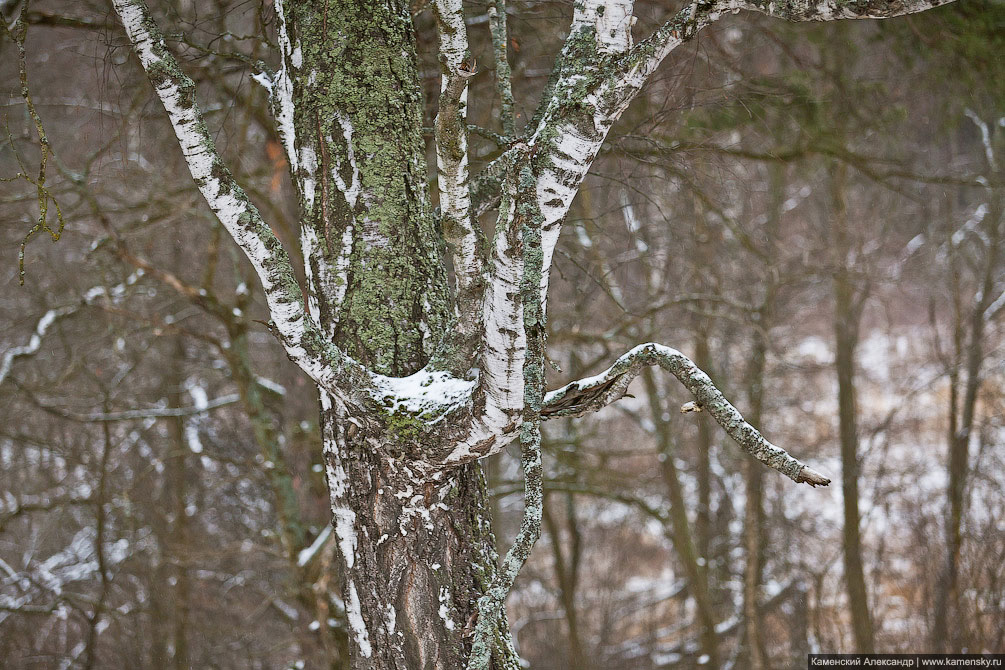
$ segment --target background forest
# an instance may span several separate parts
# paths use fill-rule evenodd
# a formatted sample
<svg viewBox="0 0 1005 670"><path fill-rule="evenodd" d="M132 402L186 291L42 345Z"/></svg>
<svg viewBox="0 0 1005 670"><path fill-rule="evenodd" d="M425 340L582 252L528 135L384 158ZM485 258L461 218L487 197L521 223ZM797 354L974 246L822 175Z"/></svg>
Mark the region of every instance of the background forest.
<svg viewBox="0 0 1005 670"><path fill-rule="evenodd" d="M799 668L813 651L1005 651L1005 62L1005 7L999 0L964 0L939 9L890 21L794 26L752 14L721 21L672 56L615 127L575 203L558 250L549 307L549 388L599 370L636 343L658 339L689 354L767 437L836 480L827 489L803 490L743 455L705 414L678 411L689 397L675 381L649 370L638 378L626 398L589 418L545 423L545 533L508 602L517 649L534 669ZM0 153L0 664L4 668L340 668L347 642L322 465L315 390L275 343L252 269L203 203L118 23L104 2L35 0L16 26L20 2L0 2L12 28L0 36L0 111L5 137ZM212 132L239 180L284 240L296 240L296 201L253 63L274 58L271 2L178 0L150 3L185 70L195 79ZM572 2L510 2L508 17L516 99L536 101L570 22ZM519 450L486 462L500 544L508 545L521 517ZM470 151L473 172L497 155L494 70L475 65L468 120L483 130ZM439 78L433 12L419 0L413 6L427 96L434 106ZM477 63L493 63L487 3L465 7ZM636 36L650 33L670 12L666 3L638 3ZM517 106L518 126L534 110Z"/></svg>

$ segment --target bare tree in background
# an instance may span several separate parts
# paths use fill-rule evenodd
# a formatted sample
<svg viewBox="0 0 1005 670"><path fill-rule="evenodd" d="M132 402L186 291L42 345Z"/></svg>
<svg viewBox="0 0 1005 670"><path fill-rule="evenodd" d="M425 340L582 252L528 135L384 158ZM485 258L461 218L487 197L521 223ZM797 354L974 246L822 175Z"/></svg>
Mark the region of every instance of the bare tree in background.
<svg viewBox="0 0 1005 670"><path fill-rule="evenodd" d="M988 325L1005 307L1005 286L1001 278L1005 255L1002 247L1005 236L1005 218L1001 192L993 188L988 190L986 199L961 227L951 226L940 250L952 267L950 292L953 318L948 351L941 352L949 381L948 444L944 560L936 582L932 639L933 647L941 651L969 646L965 628L950 623L954 614L959 617L958 579L963 526L967 507L966 492L971 474L971 445L974 441L980 390L984 383L987 349L986 332ZM1001 168L999 162L1002 133L1001 124L989 124L969 108L965 113L978 129L985 152L985 165L988 182L997 181Z"/></svg>

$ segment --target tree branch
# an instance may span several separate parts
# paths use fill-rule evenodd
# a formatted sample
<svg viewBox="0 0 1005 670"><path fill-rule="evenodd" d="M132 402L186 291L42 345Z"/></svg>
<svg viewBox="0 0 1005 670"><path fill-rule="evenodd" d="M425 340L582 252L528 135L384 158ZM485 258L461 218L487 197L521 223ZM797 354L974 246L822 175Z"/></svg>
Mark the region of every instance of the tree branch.
<svg viewBox="0 0 1005 670"><path fill-rule="evenodd" d="M545 380L544 358L546 333L544 308L540 290L540 277L542 270L541 243L541 214L532 192L523 193L517 204L515 221L520 223L523 274L520 283L520 299L526 354L523 360L523 419L520 432L521 460L525 483L524 510L520 530L502 563L490 589L479 601L479 617L467 670L490 670L492 641L499 623L499 616L515 580L540 536L543 508L541 437L541 410ZM519 167L518 180L533 180L530 165L526 161Z"/></svg>
<svg viewBox="0 0 1005 670"><path fill-rule="evenodd" d="M444 239L451 253L456 281L456 307L459 334L466 341L476 340L480 327L480 311L484 285L483 241L480 227L471 215L467 146L467 126L466 113L469 78L475 74L475 66L471 58L461 0L435 0L437 29L442 73L438 111L434 124L441 223Z"/></svg>
<svg viewBox="0 0 1005 670"><path fill-rule="evenodd" d="M537 188L544 221L543 251L545 259L542 290L546 292L551 258L563 218L606 137L609 130L669 53L729 12L745 9L792 21L823 21L847 18L884 18L921 11L945 4L952 0L870 0L817 4L802 0L791 3L771 2L761 5L743 0L695 1L679 12L639 45L632 47L631 34L633 3L629 0L588 0L577 4L570 33L556 67L558 74L556 82L544 96L538 122L528 143L535 147L540 176Z"/></svg>
<svg viewBox="0 0 1005 670"><path fill-rule="evenodd" d="M703 2L695 0L663 25L649 37L631 50L621 64L623 87L630 88L642 85L671 51L693 37L702 29L728 12L735 13L744 10L760 13L792 22L817 21L830 21L844 19L874 19L889 18L923 11L947 4L954 0L858 0L854 2L835 1L823 3L801 0L779 2L772 0L763 4L744 0L722 0L718 2Z"/></svg>
<svg viewBox="0 0 1005 670"><path fill-rule="evenodd" d="M36 177L31 177L22 162L8 128L7 133L11 148L22 170L13 178L2 178L0 181L10 181L22 179L35 187L39 212L38 219L22 239L19 251L19 282L23 287L25 278L24 262L27 245L36 234L43 231L48 233L53 242L59 240L65 226L65 220L59 203L46 185L48 158L53 155L41 118L37 112L29 86L25 45L27 30L27 13L28 3L24 2L12 27L8 27L0 16L0 25L15 43L18 53L18 65L21 94L27 111L34 125L39 141L39 163ZM56 209L56 228L50 226L48 210L50 200Z"/></svg>
<svg viewBox="0 0 1005 670"><path fill-rule="evenodd" d="M507 54L508 37L507 33L506 0L495 0L495 4L489 6L488 12L495 62L495 78L496 86L500 99L500 117L503 133L508 139L516 136L516 127L514 113L514 101L511 80L512 75Z"/></svg>
<svg viewBox="0 0 1005 670"><path fill-rule="evenodd" d="M115 412L82 414L70 411L57 407L43 404L35 398L31 398L41 409L71 421L82 423L103 423L125 421L133 421L142 419L171 418L203 415L211 410L237 403L240 399L240 395L235 393L225 395L209 400L205 404L180 407L156 407L145 409L134 409Z"/></svg>
<svg viewBox="0 0 1005 670"><path fill-rule="evenodd" d="M92 304L100 297L106 297L116 299L124 295L127 287L132 285L142 277L143 271L139 270L132 273L122 282L113 287L98 285L86 291L77 303L49 310L39 318L31 336L26 344L12 347L6 350L0 360L0 385L4 382L9 374L16 359L35 355L39 352L43 339L51 326L59 320L75 313L83 306Z"/></svg>
<svg viewBox="0 0 1005 670"><path fill-rule="evenodd" d="M787 0L783 2L771 1L764 3L740 0L730 0L726 4L727 8L736 11L742 9L793 22L818 22L848 19L886 19L924 11L948 4L954 0L857 0L853 2L836 1L821 3L814 0Z"/></svg>
<svg viewBox="0 0 1005 670"><path fill-rule="evenodd" d="M535 214L540 226L540 272L536 273L542 308L546 305L551 265L562 222L575 195L616 117L603 113L600 95L613 58L630 47L632 0L590 0L576 4L571 30L556 65L557 79L544 94L538 123L527 143L520 142L497 159L498 168L504 175L484 309L484 332L482 367L488 405L509 414L523 407L519 390L523 387L522 368L527 346L524 334L522 301L515 299L525 273L517 203L533 199ZM529 167L518 174L513 166L527 162Z"/></svg>
<svg viewBox="0 0 1005 670"><path fill-rule="evenodd" d="M162 35L143 0L114 0L115 8L145 72L167 112L191 174L206 202L251 262L262 283L275 329L290 358L321 386L345 400L358 404L360 399L347 393L364 391L371 386L369 373L323 337L312 320L306 316L302 295L288 254L220 157L196 101L195 83L180 69L176 60L166 47Z"/></svg>
<svg viewBox="0 0 1005 670"><path fill-rule="evenodd" d="M622 356L610 367L598 375L571 383L547 394L542 409L542 418L575 417L594 412L624 396L631 381L647 366L658 365L675 376L695 398L696 402L684 406L681 411L707 411L744 450L768 466L779 471L798 483L806 483L813 486L829 484L831 480L794 458L782 449L767 441L755 428L745 421L740 413L713 384L710 378L687 357L677 350L655 343L638 345Z"/></svg>
<svg viewBox="0 0 1005 670"><path fill-rule="evenodd" d="M864 0L865 5L856 9L823 8L811 16L808 7L756 6L737 0L689 4L640 45L632 47L633 0L586 0L576 3L571 28L526 142L517 144L498 159L499 169L510 178L502 180L498 222L494 241L484 309L485 330L482 363L487 415L498 410L510 415L521 407L518 389L522 387L521 364L525 355L521 308L514 296L522 273L519 237L512 224L515 202L525 191L534 190L541 218L541 302L546 302L551 263L564 218L610 129L668 54L726 13L746 8L793 20L830 20L847 17L874 18L912 12L943 4L944 0L902 0L880 7L879 0ZM506 161L529 154L534 178L530 183L512 177ZM762 445L772 446L751 429L763 445L745 444L754 454L768 455Z"/></svg>

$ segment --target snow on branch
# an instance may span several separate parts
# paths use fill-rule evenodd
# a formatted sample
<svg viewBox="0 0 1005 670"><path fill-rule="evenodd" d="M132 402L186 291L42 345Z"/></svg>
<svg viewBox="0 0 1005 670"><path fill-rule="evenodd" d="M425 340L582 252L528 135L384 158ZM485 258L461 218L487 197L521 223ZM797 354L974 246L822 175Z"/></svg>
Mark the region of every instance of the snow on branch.
<svg viewBox="0 0 1005 670"><path fill-rule="evenodd" d="M924 11L949 3L954 0L868 0L821 2L814 0L794 0L761 2L744 0L721 0L717 2L694 1L665 23L648 38L633 48L622 62L621 68L624 76L620 87L631 89L641 86L671 51L693 37L702 29L728 13L736 13L742 10L755 12L793 22L818 21L830 21L846 19L876 19L889 18Z"/></svg>
<svg viewBox="0 0 1005 670"><path fill-rule="evenodd" d="M368 373L320 334L315 325L306 315L302 294L287 252L222 160L197 104L195 84L180 68L175 58L166 47L162 33L153 20L144 0L114 0L114 6L146 74L166 110L192 176L208 205L251 262L263 285L274 327L290 358L323 387L344 398L343 390L370 386Z"/></svg>
<svg viewBox="0 0 1005 670"><path fill-rule="evenodd" d="M788 454L784 450L769 442L752 426L746 422L740 413L715 386L709 377L686 356L677 350L655 343L648 343L637 346L622 356L611 366L599 375L573 382L546 395L541 413L544 418L565 417L578 417L598 410L624 396L631 381L647 366L658 365L675 376L695 398L695 402L682 406L682 411L707 411L744 450L765 464L799 483L806 483L813 486L829 484L831 480Z"/></svg>
<svg viewBox="0 0 1005 670"><path fill-rule="evenodd" d="M135 283L144 274L143 270L137 270L131 274L121 283L113 287L97 286L93 287L84 293L79 303L49 310L40 317L31 336L26 344L9 348L0 359L0 385L4 382L9 374L16 359L36 355L40 349L43 339L52 325L61 319L77 312L82 306L91 304L101 297L107 297L113 299L121 298L125 293L127 287Z"/></svg>
<svg viewBox="0 0 1005 670"><path fill-rule="evenodd" d="M39 319L29 340L26 344L8 349L0 360L0 385L4 381L10 372L14 361L18 358L34 355L39 351L43 338L51 325L61 318L76 311L76 306L57 309L50 309Z"/></svg>
<svg viewBox="0 0 1005 670"><path fill-rule="evenodd" d="M314 558L324 546L331 536L332 530L332 524L326 524L325 528L321 531L310 546L300 550L297 556L297 565L300 567L306 567Z"/></svg>
<svg viewBox="0 0 1005 670"><path fill-rule="evenodd" d="M102 422L132 421L142 419L197 416L205 414L211 410L237 403L240 399L239 393L225 395L189 406L181 407L155 407L143 409L133 409L114 412L78 413L39 403L41 407L47 411L72 421L85 423Z"/></svg>
<svg viewBox="0 0 1005 670"><path fill-rule="evenodd" d="M995 157L995 153L992 144L991 132L987 123L971 109L967 108L964 113L977 127L981 134L981 138L985 153L985 157L988 166L992 172L997 172L998 168Z"/></svg>
<svg viewBox="0 0 1005 670"><path fill-rule="evenodd" d="M726 7L735 11L741 9L752 11L793 22L813 21L817 22L850 19L879 19L890 18L924 11L948 4L954 0L854 0L835 0L831 2L820 2L816 0L791 0L762 2L735 0L726 3Z"/></svg>

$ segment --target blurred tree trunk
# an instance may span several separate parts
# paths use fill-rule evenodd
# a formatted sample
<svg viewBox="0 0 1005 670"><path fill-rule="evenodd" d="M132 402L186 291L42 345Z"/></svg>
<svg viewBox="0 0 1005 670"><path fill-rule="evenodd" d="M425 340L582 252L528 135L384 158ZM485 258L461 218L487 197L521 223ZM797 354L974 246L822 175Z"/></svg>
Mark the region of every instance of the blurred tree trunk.
<svg viewBox="0 0 1005 670"><path fill-rule="evenodd" d="M172 596L170 641L172 666L176 670L189 670L190 664L188 649L189 616L191 596L191 588L188 568L190 560L190 549L188 535L187 492L187 466L189 447L186 440L183 416L166 419L168 424L170 452L165 460L165 508L170 516L168 555L170 566L167 572ZM168 403L171 408L185 407L183 395L185 356L184 343L181 336L173 338L173 350L171 372L168 376Z"/></svg>
<svg viewBox="0 0 1005 670"><path fill-rule="evenodd" d="M109 576L105 550L107 541L106 532L108 518L106 507L110 502L108 484L110 460L114 447L111 430L107 421L102 424L102 447L100 455L97 494L95 502L95 554L100 585L99 594L89 617L85 660L82 665L84 670L90 670L96 666L97 659L99 626L105 613L106 603L109 592ZM105 395L103 406L105 412L109 412L108 394L107 389L103 389Z"/></svg>
<svg viewBox="0 0 1005 670"><path fill-rule="evenodd" d="M791 644L790 663L793 668L801 667L807 661L807 655L812 652L809 642L809 635L811 615L809 607L809 589L805 583L799 582L796 587L797 592L793 597Z"/></svg>
<svg viewBox="0 0 1005 670"><path fill-rule="evenodd" d="M993 202L981 223L985 241L983 252L964 259L959 257L965 251L955 248L950 252L954 310L953 363L949 371L950 388L949 405L947 506L945 520L946 545L944 562L937 578L932 643L934 649L941 652L959 650L968 646L961 622L952 627L950 622L960 615L958 597L959 556L963 541L962 530L966 508L965 493L969 476L970 446L977 411L978 395L983 381L981 371L985 355L984 335L988 317L987 311L996 297L995 281L1002 259L1002 233L1003 221L1001 195L993 192ZM960 278L964 271L962 265L977 269L977 289L972 299L968 300L963 296Z"/></svg>
<svg viewBox="0 0 1005 670"><path fill-rule="evenodd" d="M581 535L575 511L574 495L565 492L562 496L565 510L566 522L570 537L568 556L562 548L561 530L548 506L544 506L543 519L547 530L551 538L551 544L559 590L560 598L567 625L569 638L569 669L588 670L592 667L592 662L585 652L579 626L578 614L575 599L579 578L579 568L582 552Z"/></svg>
<svg viewBox="0 0 1005 670"><path fill-rule="evenodd" d="M762 632L759 602L760 588L763 580L765 535L762 467L747 459L744 463L744 475L746 494L743 539L746 559L744 577L743 602L743 618L749 664L752 670L762 670L770 665ZM764 293L760 304L751 316L754 322L752 349L746 375L746 382L749 420L755 425L762 425L764 410L764 400L768 335L773 323L775 300L779 282L777 268L765 268ZM765 231L766 248L764 258L777 259L777 245L784 193L784 167L776 165L771 167L770 193Z"/></svg>
<svg viewBox="0 0 1005 670"><path fill-rule="evenodd" d="M265 461L272 464L265 472L273 496L282 546L295 581L293 588L298 602L322 624L319 634L332 670L348 668L349 652L347 631L348 625L343 611L332 611L332 599L328 589L319 586L337 580L321 579L317 576L316 555L302 561L299 554L307 548L306 529L289 465L280 440L280 433L274 417L267 406L253 370L248 348L247 322L236 320L228 324L231 340L227 355L232 378L238 389L242 404L251 424L254 438ZM338 622L334 626L329 624L330 619Z"/></svg>
<svg viewBox="0 0 1005 670"><path fill-rule="evenodd" d="M688 581L688 587L696 605L701 651L710 658L703 667L711 669L719 667L718 638L715 613L712 604L706 566L700 562L687 513L688 506L675 462L676 451L669 422L662 420L665 410L651 369L647 368L642 374L650 407L650 413L660 441L660 466L670 501L671 539Z"/></svg>
<svg viewBox="0 0 1005 670"><path fill-rule="evenodd" d="M588 670L593 664L583 640L576 597L579 587L582 552L582 535L576 510L576 499L574 494L567 492L560 495L564 504L565 522L570 537L568 553L563 551L560 526L546 504L543 509L543 521L550 536L561 601L569 638L569 668ZM583 472L583 465L578 461L583 451L576 420L563 420L565 437L569 444L558 451L556 467L560 468L556 475L575 478ZM584 371L577 350L569 351L568 373L578 378ZM591 204L587 198L582 205L586 218L590 216ZM581 305L576 307L581 311Z"/></svg>
<svg viewBox="0 0 1005 670"><path fill-rule="evenodd" d="M830 170L831 203L832 209L830 218L834 258L833 279L833 292L835 304L834 327L836 348L835 363L838 385L839 425L844 523L843 534L843 559L846 584L856 652L869 653L874 651L873 631L865 581L860 533L858 436L855 373L855 357L863 308L868 292L856 275L847 217L846 192L847 167L843 164L832 164Z"/></svg>
<svg viewBox="0 0 1005 670"><path fill-rule="evenodd" d="M694 525L698 554L705 562L705 571L711 571L712 527L710 515L711 505L711 452L714 445L711 420L707 415L702 414L697 417L698 435L696 461L696 472L698 495ZM708 338L709 329L702 327L696 342L696 363L707 372L714 369ZM717 602L716 593L711 593L713 605Z"/></svg>
<svg viewBox="0 0 1005 670"><path fill-rule="evenodd" d="M759 595L762 579L763 495L762 468L748 458L743 465L746 494L744 517L743 542L745 557L743 592L743 615L746 643L744 648L751 670L764 670L767 666L759 609ZM753 374L750 387L752 392L749 412L750 422L760 421L761 394L757 384L763 383L764 352L755 346L752 360Z"/></svg>

